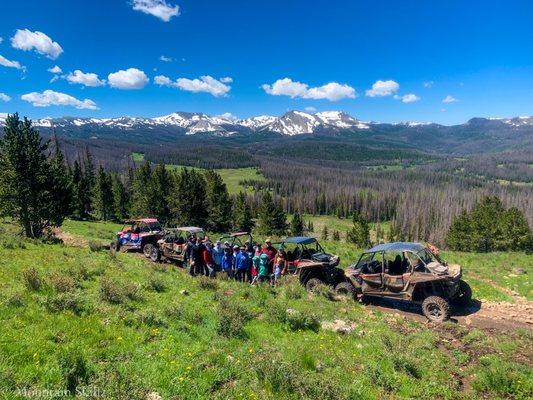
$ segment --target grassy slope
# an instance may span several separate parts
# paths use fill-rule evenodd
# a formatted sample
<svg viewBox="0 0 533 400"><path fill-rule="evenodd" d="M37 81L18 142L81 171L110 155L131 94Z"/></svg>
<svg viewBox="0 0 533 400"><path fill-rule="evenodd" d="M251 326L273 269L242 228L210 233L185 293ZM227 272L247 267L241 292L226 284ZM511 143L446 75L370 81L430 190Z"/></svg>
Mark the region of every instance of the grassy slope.
<svg viewBox="0 0 533 400"><path fill-rule="evenodd" d="M163 265L156 266L133 254L110 254L56 244L51 245L21 241L4 231L0 245L0 392L11 393L18 387L56 389L64 388L68 368L61 367L68 355L78 354L89 372L87 383L98 386L108 398L145 398L148 392L156 391L166 398L349 398L465 398L482 396L527 398L532 395L532 374L530 369L532 338L530 333L520 332L493 335L448 324L437 330L399 316L379 313L353 302L333 302L320 295L308 295L296 284L287 284L277 289L256 288L220 280L211 285ZM330 320L337 318L356 322L355 332L345 336L322 330L312 331L305 319L286 321L286 308L298 309L307 319ZM490 268L504 262L527 263L531 274L531 259L521 255L497 255L495 264L478 263L467 255L454 253L445 256L467 262L475 272L488 277L492 271L483 272L484 264ZM238 309L241 304L250 316L240 337L217 333L220 327L235 327L239 319L229 311ZM71 233L94 236L97 231L105 237L115 229L93 228L91 223L70 222L67 226ZM43 283L41 290L33 291L24 287L23 270L35 267ZM101 299L102 281L111 281L110 287L128 296L114 304ZM353 258L357 252L340 243L325 242L326 249ZM229 306L219 308L222 298L229 299ZM63 282L75 277L74 288ZM190 296L179 295L180 289L188 289Z"/></svg>

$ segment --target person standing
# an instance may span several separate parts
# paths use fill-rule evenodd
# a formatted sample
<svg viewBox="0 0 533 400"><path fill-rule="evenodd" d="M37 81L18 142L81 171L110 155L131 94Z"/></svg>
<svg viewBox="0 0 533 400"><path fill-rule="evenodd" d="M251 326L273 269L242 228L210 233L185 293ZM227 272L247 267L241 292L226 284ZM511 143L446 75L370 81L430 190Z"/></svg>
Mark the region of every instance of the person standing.
<svg viewBox="0 0 533 400"><path fill-rule="evenodd" d="M214 261L212 255L212 251L211 244L212 243L208 242L204 244L203 254L203 258L205 269L205 275L209 277L214 277L216 272L214 266Z"/></svg>
<svg viewBox="0 0 533 400"><path fill-rule="evenodd" d="M194 276L196 275L200 275L204 274L204 267L205 265L203 255L204 246L201 239L197 237L196 242L191 249L191 267L192 273L190 274Z"/></svg>
<svg viewBox="0 0 533 400"><path fill-rule="evenodd" d="M236 280L240 282L245 282L247 278L247 272L249 268L249 258L244 245L237 254L235 263L236 267Z"/></svg>
<svg viewBox="0 0 533 400"><path fill-rule="evenodd" d="M217 241L212 249L212 255L214 266L214 268L216 272L221 271L222 261L222 259L224 255L224 250L221 245L221 241Z"/></svg>
<svg viewBox="0 0 533 400"><path fill-rule="evenodd" d="M269 275L268 260L268 256L264 253L260 255L259 259L258 280L260 283L268 280Z"/></svg>
<svg viewBox="0 0 533 400"><path fill-rule="evenodd" d="M267 255L269 272L270 274L273 270L273 266L275 257L276 257L277 251L272 245L271 239L266 239L265 243L265 247L264 247L262 252Z"/></svg>
<svg viewBox="0 0 533 400"><path fill-rule="evenodd" d="M233 252L228 242L227 246L226 243L224 249L224 254L222 258L222 262L221 263L222 269L226 274L229 279L233 279L233 262L234 264Z"/></svg>

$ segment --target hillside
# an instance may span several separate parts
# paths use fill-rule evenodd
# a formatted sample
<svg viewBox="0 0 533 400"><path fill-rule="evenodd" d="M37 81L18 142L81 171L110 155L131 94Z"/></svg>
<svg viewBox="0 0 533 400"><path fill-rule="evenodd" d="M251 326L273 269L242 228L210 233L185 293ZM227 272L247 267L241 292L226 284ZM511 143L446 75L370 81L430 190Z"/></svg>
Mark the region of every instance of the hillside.
<svg viewBox="0 0 533 400"><path fill-rule="evenodd" d="M497 321L487 329L474 314L440 326L433 326L398 309L332 300L327 290L317 294L306 293L299 285L286 280L279 288L253 287L223 280L194 279L168 264L154 264L135 254L111 254L106 251L92 251L86 247L88 240L108 241L117 227L113 225L69 221L63 229L69 244L47 244L28 241L18 238L9 224L2 224L0 255L0 316L2 328L2 344L0 348L0 390L10 398L23 398L24 391L48 389L60 391L68 387L110 398L138 399L173 398L307 398L311 399L392 398L505 398L528 399L533 395L533 376L531 370L533 339L530 328L517 330ZM448 253L450 260L464 263L467 279L474 286L474 297L484 305L503 300L512 305L532 296L529 277L533 271L533 257L515 253L481 255ZM360 252L341 243L324 242L326 249L341 254L344 266ZM340 334L320 326L337 319L345 321L352 333ZM523 267L527 273L511 277L513 267ZM505 271L503 280L494 271Z"/></svg>

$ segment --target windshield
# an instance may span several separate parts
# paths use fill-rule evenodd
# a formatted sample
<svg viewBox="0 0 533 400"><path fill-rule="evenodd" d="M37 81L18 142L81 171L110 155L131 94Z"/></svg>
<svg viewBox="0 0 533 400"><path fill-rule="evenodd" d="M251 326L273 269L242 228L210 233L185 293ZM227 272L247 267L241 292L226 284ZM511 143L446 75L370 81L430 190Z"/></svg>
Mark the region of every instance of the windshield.
<svg viewBox="0 0 533 400"><path fill-rule="evenodd" d="M147 224L151 231L158 231L162 230L162 227L160 223L158 222L149 222L151 223L147 223Z"/></svg>
<svg viewBox="0 0 533 400"><path fill-rule="evenodd" d="M440 262L436 256L427 249L419 250L416 254L426 265L432 262Z"/></svg>
<svg viewBox="0 0 533 400"><path fill-rule="evenodd" d="M360 268L365 265L372 260L373 260L374 256L377 253L366 253L364 254L363 254L358 262L355 267L356 268Z"/></svg>

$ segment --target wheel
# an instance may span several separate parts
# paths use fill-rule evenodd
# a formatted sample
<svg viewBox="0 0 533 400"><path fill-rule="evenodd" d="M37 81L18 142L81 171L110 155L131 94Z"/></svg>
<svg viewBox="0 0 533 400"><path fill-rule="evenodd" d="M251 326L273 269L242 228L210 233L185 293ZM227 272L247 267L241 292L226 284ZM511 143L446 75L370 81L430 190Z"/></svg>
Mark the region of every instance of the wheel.
<svg viewBox="0 0 533 400"><path fill-rule="evenodd" d="M337 295L350 298L355 299L357 295L357 291L355 287L349 282L341 282L335 286L335 291Z"/></svg>
<svg viewBox="0 0 533 400"><path fill-rule="evenodd" d="M459 286L458 290L456 294L452 300L453 305L457 306L462 307L466 306L470 304L472 299L472 290L468 283L462 280L459 281Z"/></svg>
<svg viewBox="0 0 533 400"><path fill-rule="evenodd" d="M120 249L120 245L118 241L116 240L115 240L111 242L110 246L110 250L118 252Z"/></svg>
<svg viewBox="0 0 533 400"><path fill-rule="evenodd" d="M152 246L152 250L149 257L151 261L156 262L160 261L161 255L160 251L159 250L156 246Z"/></svg>
<svg viewBox="0 0 533 400"><path fill-rule="evenodd" d="M316 286L323 283L320 279L316 278L310 278L305 284L305 286L306 290L311 291L313 291Z"/></svg>
<svg viewBox="0 0 533 400"><path fill-rule="evenodd" d="M447 301L441 297L437 296L430 296L425 299L422 304L422 309L423 313L430 321L435 322L442 322L448 319L450 315L450 309L449 305Z"/></svg>
<svg viewBox="0 0 533 400"><path fill-rule="evenodd" d="M151 253L153 248L154 248L154 245L150 243L146 243L142 249L142 251L145 257L150 258Z"/></svg>

